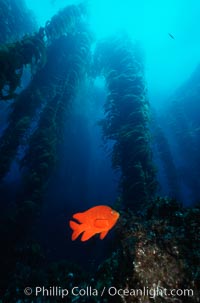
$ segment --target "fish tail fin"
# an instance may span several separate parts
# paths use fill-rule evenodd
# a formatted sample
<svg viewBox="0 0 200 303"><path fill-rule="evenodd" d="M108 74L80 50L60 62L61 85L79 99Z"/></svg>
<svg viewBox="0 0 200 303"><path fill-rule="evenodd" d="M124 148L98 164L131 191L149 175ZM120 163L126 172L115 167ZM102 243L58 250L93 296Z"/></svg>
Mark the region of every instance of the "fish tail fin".
<svg viewBox="0 0 200 303"><path fill-rule="evenodd" d="M69 223L70 228L73 230L72 237L72 241L76 240L79 235L83 232L82 224L79 224L75 222L70 220Z"/></svg>

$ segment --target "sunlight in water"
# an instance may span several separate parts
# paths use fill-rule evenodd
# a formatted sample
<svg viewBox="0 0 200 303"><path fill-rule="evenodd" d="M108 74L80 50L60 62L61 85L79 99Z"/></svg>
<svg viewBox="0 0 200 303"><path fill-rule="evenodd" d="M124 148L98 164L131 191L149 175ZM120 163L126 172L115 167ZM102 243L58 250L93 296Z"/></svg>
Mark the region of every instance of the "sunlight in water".
<svg viewBox="0 0 200 303"><path fill-rule="evenodd" d="M91 16L92 20L93 29L98 37L102 37L106 35L114 33L117 30L123 29L131 33L134 38L139 39L142 37L146 39L152 39L156 41L161 38L165 35L174 30L174 24L178 14L177 5L175 10L174 7L174 1L170 0L166 1L154 0L123 0L125 1L117 0L98 0L96 1L90 1Z"/></svg>
<svg viewBox="0 0 200 303"><path fill-rule="evenodd" d="M197 27L195 26L200 18L199 5L196 0L192 1L193 5L186 0L97 0L95 1L90 1L91 26L96 36L100 39L113 34L121 30L125 30L134 40L139 41L143 48L145 53L146 76L148 83L150 94L154 96L159 94L161 103L163 93L166 95L172 93L174 89L179 86L181 82L185 81L198 64L199 60L200 43L197 43Z"/></svg>
<svg viewBox="0 0 200 303"><path fill-rule="evenodd" d="M128 32L133 39L139 42L144 50L145 58L145 66L146 78L148 82L149 92L153 99L159 97L160 103L165 102L166 96L171 94L182 82L186 81L199 62L200 42L197 38L199 36L198 23L200 19L200 7L199 0L194 0L190 1L186 0L85 0L81 1L75 0L26 0L28 7L34 11L40 25L42 25L61 9L67 5L76 4L82 2L86 2L89 8L89 21L92 30L97 39L99 39L110 36L121 30Z"/></svg>

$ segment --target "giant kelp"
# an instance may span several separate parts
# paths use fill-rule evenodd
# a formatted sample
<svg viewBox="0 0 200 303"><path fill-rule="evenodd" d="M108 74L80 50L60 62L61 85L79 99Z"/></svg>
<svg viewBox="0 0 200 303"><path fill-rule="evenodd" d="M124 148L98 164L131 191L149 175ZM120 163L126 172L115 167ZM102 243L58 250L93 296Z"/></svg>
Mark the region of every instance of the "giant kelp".
<svg viewBox="0 0 200 303"><path fill-rule="evenodd" d="M144 73L141 53L138 46L133 44L125 34L120 37L114 37L97 45L95 57L95 65L98 73L102 73L105 77L107 86L108 94L105 106L105 118L102 122L104 134L106 138L111 139L115 141L112 157L114 167L120 167L122 175L121 182L123 200L126 205L132 208L136 208L147 201L155 192L156 187L155 180L155 173L152 162L152 155L150 147L149 116L149 104L147 99L146 88L144 80Z"/></svg>
<svg viewBox="0 0 200 303"><path fill-rule="evenodd" d="M49 21L46 23L45 27L41 27L38 32L33 35L28 35L24 36L21 40L8 45L3 45L0 49L0 100L7 100L12 99L15 95L15 91L18 86L19 88L22 73L23 71L23 67L27 65L31 65L34 72L36 68L41 68L45 65L46 59L46 46L50 45L56 39L62 36L62 35L66 35L75 30L75 28L82 18L84 10L82 5L77 6L71 5L62 10Z"/></svg>
<svg viewBox="0 0 200 303"><path fill-rule="evenodd" d="M170 135L169 142L175 146L178 156L177 163L178 161L177 170L182 184L190 194L190 198L194 203L200 200L199 190L200 184L199 182L200 178L199 167L200 163L199 150L199 139L200 129L199 116L198 114L200 109L199 104L199 92L200 94L199 83L200 68L199 65L191 76L168 100L169 104L165 109L165 113L160 115L161 125L163 125Z"/></svg>
<svg viewBox="0 0 200 303"><path fill-rule="evenodd" d="M57 160L57 148L62 141L63 129L70 110L70 105L75 97L80 83L84 78L89 67L91 36L88 28L85 23L79 20L71 33L61 35L59 38L52 39L47 49L47 60L45 65L39 70L35 74L30 84L15 100L12 105L12 109L8 120L8 124L1 138L0 146L1 158L1 178L3 178L9 170L12 162L18 151L20 161L22 176L22 184L20 193L11 207L7 209L7 215L3 218L1 236L3 245L2 252L2 256L7 256L8 263L2 265L2 274L4 271L4 286L10 273L16 269L15 266L17 256L16 247L22 247L27 245L28 238L25 237L32 226L33 220L39 213L44 192L47 186ZM24 147L23 152L20 152L22 146Z"/></svg>
<svg viewBox="0 0 200 303"><path fill-rule="evenodd" d="M167 183L168 190L168 194L169 196L174 198L181 199L180 183L179 183L177 170L174 161L172 154L171 148L163 129L162 129L158 123L157 117L155 113L156 112L153 113L154 117L154 118L152 122L152 130L154 139L155 147L157 151L157 155L161 162L164 172ZM162 184L160 184L161 186L162 188Z"/></svg>
<svg viewBox="0 0 200 303"><path fill-rule="evenodd" d="M26 8L25 1L23 0L1 0L0 3L0 30L1 28L0 35L0 45L6 43L10 43L15 41L21 39L24 34L25 34L31 33L36 30L36 21L31 11Z"/></svg>
<svg viewBox="0 0 200 303"><path fill-rule="evenodd" d="M40 30L44 30L46 38L47 38L49 44L52 40L53 41L63 35L66 35L71 32L75 29L79 20L85 16L87 12L86 7L85 5L81 3L81 4L77 5L73 5L67 6L61 11L54 15L51 20L46 22L45 27Z"/></svg>
<svg viewBox="0 0 200 303"><path fill-rule="evenodd" d="M17 149L32 121L35 115L36 110L42 106L43 102L51 96L55 96L60 87L60 81L62 81L59 76L60 71L54 67L60 65L60 57L55 56L53 52L58 50L56 44L51 47L53 43L53 37L51 34L48 42L49 44L47 54L46 53L46 45L43 40L45 37L43 28L38 33L33 36L25 37L20 41L8 47L6 51L7 46L4 47L0 53L0 60L2 67L0 74L0 83L1 92L0 94L2 99L9 99L15 96L15 90L20 83L21 76L24 64L32 63L35 66L39 66L39 70L35 74L32 81L27 89L23 91L20 95L15 97L16 99L11 108L11 113L9 118L8 125L3 134L0 140L0 152L3 156L0 162L0 178L3 178L9 169L14 156L16 155ZM47 27L55 25L59 24L59 17L62 21L63 17L70 16L70 12L73 12L72 18L75 19L74 12L76 12L75 6L70 6L52 18L52 22L48 23ZM70 24L67 21L60 31L60 35L66 35L70 29L75 33L75 28L70 28ZM73 24L77 26L80 21L81 15L76 14L77 19ZM8 93L3 92L5 89L5 84L7 85ZM85 55L85 49L83 45L81 52ZM54 38L58 40L58 35Z"/></svg>
<svg viewBox="0 0 200 303"><path fill-rule="evenodd" d="M143 59L139 49L125 35L107 40L97 45L94 58L94 72L105 75L107 89L107 100L105 106L105 118L102 122L104 136L115 141L113 152L113 166L119 168L122 173L121 187L122 191L121 201L125 204L126 212L121 212L113 255L99 266L96 273L89 277L78 268L64 262L49 264L38 243L33 242L34 223L41 209L43 198L58 160L58 148L63 138L63 130L70 111L70 107L77 93L79 85L90 68L90 55L91 37L88 28L81 17L85 6L69 6L56 15L35 35L23 39L17 43L7 47L5 65L9 60L10 52L18 56L24 43L25 64L31 64L35 72L29 86L13 101L7 126L0 140L0 177L3 178L9 171L12 162L18 152L22 178L21 187L15 201L8 208L0 228L1 248L1 291L7 290L2 297L3 302L24 300L23 290L27 283L33 287L39 283L48 287L56 282L60 287L77 286L81 289L89 285L93 286L100 291L105 287L115 286L116 288L125 289L149 287L149 289L160 288L192 288L196 294L191 298L175 298L158 296L154 299L156 303L170 302L193 303L199 300L198 290L200 278L199 269L195 267L199 262L199 208L183 209L175 200L152 198L156 190L155 173L152 161L151 142L149 127L149 106L144 78ZM149 303L153 300L146 296L139 297L127 296L109 296L107 292L103 298L80 296L75 298L70 295L66 300L85 302L124 302ZM19 85L23 63L14 64L10 73L6 74L8 69L4 69L5 77L2 81L2 88L8 87L8 94L2 94L4 100L14 96L15 88ZM164 146L165 142L159 128L157 134ZM164 154L163 159L173 163L172 159ZM146 204L142 210L136 214L135 210ZM54 302L60 302L62 298L55 298ZM52 300L46 297L46 303ZM135 212L127 211L129 207ZM32 43L36 37L36 44Z"/></svg>
<svg viewBox="0 0 200 303"><path fill-rule="evenodd" d="M200 185L199 180L200 177L198 168L200 163L198 145L199 147L199 141L198 130L196 135L195 133L195 129L198 129L198 123L196 128L191 121L193 120L186 116L184 109L184 104L175 101L170 110L169 117L168 121L163 120L163 124L165 122L165 127L169 130L173 129L172 136L173 140L175 140L178 153L179 153L179 165L177 169L180 179L183 185L188 188L191 193L190 198L194 203L200 200L199 190Z"/></svg>
<svg viewBox="0 0 200 303"><path fill-rule="evenodd" d="M49 100L41 114L37 129L30 138L27 152L21 162L21 165L27 169L26 173L24 177L24 185L23 198L20 198L20 205L29 201L37 204L41 202L41 197L57 161L57 150L58 144L62 142L62 136L65 123L70 110L70 107L77 92L78 85L85 75L89 63L90 45L91 38L86 28L82 24L81 31L74 36L62 37L62 46L60 48L62 52L62 59L58 68L59 72L59 84L57 87L55 96ZM67 44L66 48L62 47L66 39ZM56 46L58 46L59 42L57 39ZM59 59L61 56L57 55Z"/></svg>
<svg viewBox="0 0 200 303"><path fill-rule="evenodd" d="M17 87L19 87L23 71L23 67L29 64L32 66L40 66L40 68L45 65L46 57L46 50L44 42L40 32L32 36L26 36L20 41L9 45L5 45L1 47L0 52L0 65L1 69L0 74L0 100L10 100L16 96L15 91Z"/></svg>

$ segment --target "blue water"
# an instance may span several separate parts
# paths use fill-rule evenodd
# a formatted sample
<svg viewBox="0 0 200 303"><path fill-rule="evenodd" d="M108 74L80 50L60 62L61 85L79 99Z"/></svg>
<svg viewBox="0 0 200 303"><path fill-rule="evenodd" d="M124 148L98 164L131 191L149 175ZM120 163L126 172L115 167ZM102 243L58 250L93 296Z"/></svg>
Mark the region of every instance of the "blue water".
<svg viewBox="0 0 200 303"><path fill-rule="evenodd" d="M200 161L199 152L200 122L199 118L200 106L199 98L200 92L199 86L200 72L200 41L199 36L200 4L199 0L150 0L123 0L89 0L88 5L88 22L94 37L92 47L94 51L97 42L123 31L127 33L132 41L136 41L142 50L144 69L144 77L152 118L149 126L152 138L153 161L157 171L156 177L159 184L156 194L164 197L177 198L185 206L192 206L200 201L199 189L200 185ZM35 223L32 236L38 240L50 261L65 259L80 264L92 272L110 253L114 245L114 232L111 231L103 242L99 240L98 236L85 243L71 241L71 231L68 223L74 213L83 211L95 205L109 205L115 208L120 194L119 184L121 175L120 169L112 169L112 150L115 142L111 140L105 140L100 122L104 117L104 106L108 91L104 77L98 77L91 83L88 79L81 86L73 103L70 108L70 115L63 127L63 140L58 151L58 162L48 184L38 218ZM1 205L0 210L4 210L14 202L19 193L23 192L21 177L20 159L24 156L25 150L19 148L17 156L13 159L10 170L1 184L0 190L5 202ZM67 5L78 4L80 1L56 0L26 0L27 7L33 12L37 22L37 29L46 24L56 13ZM0 105L0 134L2 135L8 124L8 118L14 101ZM21 85L18 91L25 89L31 82L31 73L27 67L23 73ZM36 128L42 109L38 109L36 120L31 126ZM163 133L158 135L156 128L159 124ZM123 202L119 207L124 208Z"/></svg>
<svg viewBox="0 0 200 303"><path fill-rule="evenodd" d="M88 1L90 16L90 21L91 27L97 39L101 39L111 35L120 30L124 30L129 33L132 39L139 41L143 48L145 59L145 70L149 93L152 102L159 107L166 103L166 99L185 81L189 78L199 62L200 40L197 38L199 33L198 26L200 15L200 5L198 0L186 1L188 0L163 0L162 2L158 0L140 0L142 1L128 0L121 1L119 0L95 0ZM69 4L76 4L80 1L57 0L53 1L47 0L42 1L38 0L26 0L27 6L31 8L37 17L38 25L43 25L60 9ZM169 34L173 35L175 39L170 38Z"/></svg>

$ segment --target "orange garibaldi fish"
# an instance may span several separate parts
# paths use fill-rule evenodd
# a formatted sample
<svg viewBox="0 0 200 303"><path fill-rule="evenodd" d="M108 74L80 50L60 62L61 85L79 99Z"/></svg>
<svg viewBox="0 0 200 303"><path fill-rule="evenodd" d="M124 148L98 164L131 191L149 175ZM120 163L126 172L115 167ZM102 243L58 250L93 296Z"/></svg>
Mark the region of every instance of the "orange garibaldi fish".
<svg viewBox="0 0 200 303"><path fill-rule="evenodd" d="M100 239L103 240L111 228L115 225L119 217L119 213L108 206L104 205L99 205L101 206L96 206L89 209L83 212L74 214L73 218L77 220L79 223L70 220L69 223L70 226L73 231L72 236L72 241L76 240L78 236L82 233L81 241L86 241L92 237L96 234L100 233Z"/></svg>

